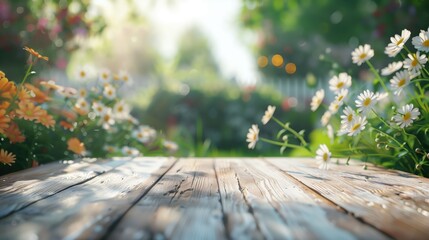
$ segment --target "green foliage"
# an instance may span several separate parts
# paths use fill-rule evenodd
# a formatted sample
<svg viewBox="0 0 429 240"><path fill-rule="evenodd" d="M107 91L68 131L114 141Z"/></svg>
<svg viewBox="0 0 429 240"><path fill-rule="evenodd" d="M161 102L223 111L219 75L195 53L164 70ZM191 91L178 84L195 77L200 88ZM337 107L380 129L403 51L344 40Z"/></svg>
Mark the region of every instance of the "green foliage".
<svg viewBox="0 0 429 240"><path fill-rule="evenodd" d="M305 0L268 0L264 1L252 0L244 0L241 15L243 26L258 32L259 39L255 47L256 56L266 56L270 59L275 54L281 54L286 62L294 62L297 66L297 75L304 76L310 72L324 77L332 66L318 61L320 55L326 54L326 50L336 56L341 58L341 65L345 67L350 64L349 51L364 42L371 42L373 47L377 51L382 51L385 43L390 37L397 33L397 29L408 29L414 33L427 28L429 1L407 0L402 1L390 0L380 0L376 1L368 0L358 1L328 0L317 1ZM272 78L285 77L284 64L279 67L269 65L261 69L265 76ZM386 64L385 60L381 60L378 64Z"/></svg>

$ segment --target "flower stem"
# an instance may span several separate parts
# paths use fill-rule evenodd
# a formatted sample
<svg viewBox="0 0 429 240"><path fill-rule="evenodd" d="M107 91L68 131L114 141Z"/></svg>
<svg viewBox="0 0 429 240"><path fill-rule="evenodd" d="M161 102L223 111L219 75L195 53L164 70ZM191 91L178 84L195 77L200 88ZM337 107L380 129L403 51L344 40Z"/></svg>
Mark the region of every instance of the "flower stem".
<svg viewBox="0 0 429 240"><path fill-rule="evenodd" d="M284 142L280 142L260 137L262 138L259 138L261 141L271 144L279 146L292 148L297 149L305 149L311 153L311 151L307 148L303 146L293 144L289 144Z"/></svg>
<svg viewBox="0 0 429 240"><path fill-rule="evenodd" d="M306 147L308 144L302 136L302 135L297 132L293 129L288 126L288 125L283 123L279 120L277 118L273 117L274 122L275 121L281 126L285 129L290 132L296 137L298 138L302 145L302 146Z"/></svg>
<svg viewBox="0 0 429 240"><path fill-rule="evenodd" d="M378 81L382 86L384 90L388 93L391 91L387 88L379 74L371 63L370 61L366 60L366 62L370 69L376 77Z"/></svg>
<svg viewBox="0 0 429 240"><path fill-rule="evenodd" d="M32 65L33 67L33 62L30 62L30 64L21 82L17 87L17 91L15 95L14 95L12 100L9 106L6 111L7 112L8 112L12 109L15 104L15 102L19 95L20 91L27 79L31 73Z"/></svg>

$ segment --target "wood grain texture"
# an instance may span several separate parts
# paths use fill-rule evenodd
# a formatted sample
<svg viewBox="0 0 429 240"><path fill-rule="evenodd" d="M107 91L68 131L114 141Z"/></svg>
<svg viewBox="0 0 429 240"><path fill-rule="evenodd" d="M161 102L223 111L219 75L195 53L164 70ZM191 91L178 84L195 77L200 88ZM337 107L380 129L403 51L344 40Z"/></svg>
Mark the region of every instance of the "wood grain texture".
<svg viewBox="0 0 429 240"><path fill-rule="evenodd" d="M234 169L237 173L237 177L241 184L246 190L246 197L253 206L255 216L266 239L288 238L297 239L388 239L385 235L381 234L371 227L358 221L352 217L341 211L334 205L300 183L289 177L271 165L259 159L255 159L243 160L233 159ZM280 219L279 221L266 223L267 217L258 213L259 209L263 209L266 213L271 208ZM279 229L278 225L287 228L277 234L279 235L273 235Z"/></svg>
<svg viewBox="0 0 429 240"><path fill-rule="evenodd" d="M364 170L360 167L331 164L331 169L327 171L318 170L314 159L267 159L267 161L278 167L288 174L331 201L354 215L355 217L364 221L374 226L392 237L400 239L425 239L429 234L429 196L427 193L428 179L418 177L396 171L386 171L370 165L368 170Z"/></svg>
<svg viewBox="0 0 429 240"><path fill-rule="evenodd" d="M107 232L109 227L123 215L158 178L175 162L171 159L161 158L150 158L128 160L123 164L108 172L83 183L69 188L45 199L39 201L5 218L0 220L0 232L6 234L2 237L14 239L27 239L33 237L37 237L41 239L99 239Z"/></svg>
<svg viewBox="0 0 429 240"><path fill-rule="evenodd" d="M39 168L36 168L32 171L24 171L18 174L14 174L6 175L1 178L0 193L0 218L1 218L13 212L21 209L40 200L53 195L61 191L70 187L84 182L125 163L124 161L100 160L98 161L80 161L69 164L57 163L48 164Z"/></svg>
<svg viewBox="0 0 429 240"><path fill-rule="evenodd" d="M224 239L226 236L224 225L222 219L222 212L216 177L213 167L213 159L200 159L190 158L188 159L180 159L168 173L129 211L110 235L108 239Z"/></svg>
<svg viewBox="0 0 429 240"><path fill-rule="evenodd" d="M242 191L244 190L240 185L236 170L237 165L232 163L230 159L215 159L215 168L221 199L224 218L227 234L230 239L262 239L263 236L258 227L251 208L246 201Z"/></svg>

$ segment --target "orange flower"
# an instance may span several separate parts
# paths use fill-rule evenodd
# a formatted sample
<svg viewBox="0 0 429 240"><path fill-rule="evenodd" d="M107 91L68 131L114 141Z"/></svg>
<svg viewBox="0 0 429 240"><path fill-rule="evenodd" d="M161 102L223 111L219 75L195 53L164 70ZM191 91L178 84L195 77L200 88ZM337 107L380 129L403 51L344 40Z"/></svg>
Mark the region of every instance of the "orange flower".
<svg viewBox="0 0 429 240"><path fill-rule="evenodd" d="M18 127L19 126L15 123L13 121L5 131L5 134L8 139L9 139L11 143L19 143L24 142L26 138L22 134Z"/></svg>
<svg viewBox="0 0 429 240"><path fill-rule="evenodd" d="M82 155L83 155L86 150L85 149L84 143L80 142L81 141L77 138L70 138L67 143L68 147L67 149L77 154Z"/></svg>
<svg viewBox="0 0 429 240"><path fill-rule="evenodd" d="M60 127L61 126L66 130L68 130L73 131L74 129L74 128L73 124L70 123L66 121L60 121L59 125L60 123Z"/></svg>
<svg viewBox="0 0 429 240"><path fill-rule="evenodd" d="M48 128L52 127L53 128L55 124L55 121L52 116L47 113L47 111L42 109L40 112L40 114L36 120L37 123L39 123Z"/></svg>
<svg viewBox="0 0 429 240"><path fill-rule="evenodd" d="M34 103L27 101L20 101L18 105L19 109L16 110L16 113L19 118L22 118L26 120L30 120L30 121L38 119L39 116L43 113L41 108L39 107L41 106L35 106Z"/></svg>
<svg viewBox="0 0 429 240"><path fill-rule="evenodd" d="M25 83L25 86L27 90L31 91L36 95L31 99L35 102L39 103L43 103L49 100L51 100L50 99L45 92L41 91L40 89L33 85L28 83Z"/></svg>
<svg viewBox="0 0 429 240"><path fill-rule="evenodd" d="M14 154L10 153L9 154L6 150L0 149L0 162L4 164L5 165L9 165L10 167L12 163L15 163L16 156Z"/></svg>
<svg viewBox="0 0 429 240"><path fill-rule="evenodd" d="M61 111L61 115L65 117L67 119L71 121L72 121L76 120L77 116L75 112L70 111L66 110L62 110L64 111Z"/></svg>
<svg viewBox="0 0 429 240"><path fill-rule="evenodd" d="M18 99L22 101L27 101L33 98L34 94L33 94L24 87L21 87L18 93Z"/></svg>
<svg viewBox="0 0 429 240"><path fill-rule="evenodd" d="M32 55L38 58L38 59L42 59L46 61L50 60L49 59L48 57L44 56L43 56L33 49L26 46L25 48L24 46L24 50L28 52Z"/></svg>
<svg viewBox="0 0 429 240"><path fill-rule="evenodd" d="M3 134L5 133L5 131L9 126L10 119L7 115L6 117L6 110L4 109L0 109L0 133Z"/></svg>
<svg viewBox="0 0 429 240"><path fill-rule="evenodd" d="M15 83L8 80L5 76L4 72L0 71L0 109L7 109L10 105L10 101L6 101L9 99L13 99L12 98L16 93L16 87Z"/></svg>

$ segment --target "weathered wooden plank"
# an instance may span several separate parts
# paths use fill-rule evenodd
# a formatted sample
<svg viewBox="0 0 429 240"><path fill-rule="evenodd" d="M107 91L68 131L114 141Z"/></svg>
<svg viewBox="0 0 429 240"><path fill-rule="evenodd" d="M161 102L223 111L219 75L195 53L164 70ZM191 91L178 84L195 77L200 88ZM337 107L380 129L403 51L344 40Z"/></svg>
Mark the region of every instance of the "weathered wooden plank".
<svg viewBox="0 0 429 240"><path fill-rule="evenodd" d="M4 237L8 239L26 239L34 236L43 239L96 239L101 237L108 231L110 226L116 221L151 187L174 162L174 159L158 158L130 159L124 164L104 174L98 176L82 184L71 187L45 199L41 200L14 214L0 220L0 232L5 233Z"/></svg>
<svg viewBox="0 0 429 240"><path fill-rule="evenodd" d="M349 212L358 218L374 226L392 237L402 239L419 239L426 238L429 234L429 206L428 193L424 190L427 186L428 180L419 177L406 178L407 174L403 175L396 171L385 171L369 165L369 170L364 170L355 166L346 166L331 164L331 170L323 171L318 169L314 159L266 159L271 163L278 167L288 174Z"/></svg>
<svg viewBox="0 0 429 240"><path fill-rule="evenodd" d="M360 222L339 209L334 205L297 181L285 175L281 171L269 164L259 159L232 159L231 161L237 174L237 178L245 189L246 197L254 210L253 211L265 238L270 239L286 238L293 239L387 239L387 236L377 231L373 228ZM270 208L276 213L271 216L264 214L259 214L260 208L267 212ZM283 232L278 230L284 228Z"/></svg>
<svg viewBox="0 0 429 240"><path fill-rule="evenodd" d="M220 193L225 224L227 233L230 239L264 239L257 225L255 218L252 213L250 207L247 203L240 187L238 178L235 169L236 165L232 165L230 159L219 159L215 159L215 170Z"/></svg>
<svg viewBox="0 0 429 240"><path fill-rule="evenodd" d="M3 181L0 188L0 217L1 218L15 211L17 211L42 199L46 198L72 186L82 183L116 167L121 165L126 162L122 160L117 161L113 160L101 160L97 161L80 161L69 164L55 163L46 165L39 168L35 168L30 171L24 171L19 173L8 175L2 177Z"/></svg>
<svg viewBox="0 0 429 240"><path fill-rule="evenodd" d="M222 220L222 212L216 177L214 172L212 159L198 159L190 158L188 159L180 159L170 171L164 175L162 179L135 205L128 212L109 236L108 239L210 239L221 239L226 237L225 230Z"/></svg>

